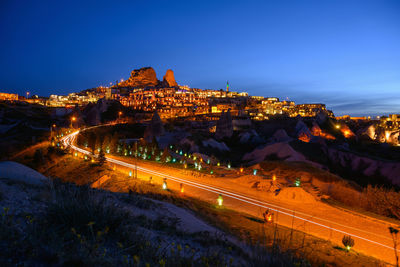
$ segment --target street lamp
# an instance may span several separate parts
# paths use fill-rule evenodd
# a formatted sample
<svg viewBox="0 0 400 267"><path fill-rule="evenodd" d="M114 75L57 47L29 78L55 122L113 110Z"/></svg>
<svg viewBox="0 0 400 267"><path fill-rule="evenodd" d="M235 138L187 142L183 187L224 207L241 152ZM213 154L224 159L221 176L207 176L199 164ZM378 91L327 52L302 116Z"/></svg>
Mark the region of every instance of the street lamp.
<svg viewBox="0 0 400 267"><path fill-rule="evenodd" d="M71 118L71 123L70 127L71 129L73 125L73 121L74 123L76 121L76 117L74 116L72 117Z"/></svg>

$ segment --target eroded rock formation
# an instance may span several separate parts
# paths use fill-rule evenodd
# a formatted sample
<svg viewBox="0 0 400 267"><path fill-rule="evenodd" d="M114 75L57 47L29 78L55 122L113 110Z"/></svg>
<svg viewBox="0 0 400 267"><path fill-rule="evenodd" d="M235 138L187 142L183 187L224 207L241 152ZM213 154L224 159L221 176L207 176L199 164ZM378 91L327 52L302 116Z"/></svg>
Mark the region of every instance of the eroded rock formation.
<svg viewBox="0 0 400 267"><path fill-rule="evenodd" d="M155 70L151 67L144 67L144 68L133 70L129 79L125 81L118 84L119 87L138 87L143 88L149 86L154 86L158 85L159 81L157 79Z"/></svg>
<svg viewBox="0 0 400 267"><path fill-rule="evenodd" d="M175 80L174 76L174 72L170 69L169 68L166 72L165 77L164 75L163 80L164 86L173 87L178 86L177 82Z"/></svg>
<svg viewBox="0 0 400 267"><path fill-rule="evenodd" d="M165 133L165 130L162 122L160 117L157 112L155 112L150 123L147 127L144 134L144 139L148 142L152 142L153 138L159 137Z"/></svg>

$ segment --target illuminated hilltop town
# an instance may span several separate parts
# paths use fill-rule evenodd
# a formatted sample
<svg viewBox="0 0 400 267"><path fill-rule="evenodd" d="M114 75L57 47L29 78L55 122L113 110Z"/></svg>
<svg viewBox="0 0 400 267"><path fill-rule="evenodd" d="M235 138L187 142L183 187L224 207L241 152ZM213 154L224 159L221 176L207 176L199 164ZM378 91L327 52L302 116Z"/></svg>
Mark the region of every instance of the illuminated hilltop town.
<svg viewBox="0 0 400 267"><path fill-rule="evenodd" d="M158 80L155 71L152 67L145 67L131 71L130 77L126 80L121 80L107 86L101 86L65 96L59 95L50 95L50 97L41 97L27 93L26 97L15 94L0 93L0 100L7 101L22 101L39 104L44 106L71 109L84 106L90 103L94 103L101 99L118 101L124 106L137 111L150 112L157 111L162 119L185 117L194 119L200 117L207 120L216 120L222 112L230 111L232 116L243 117L253 120L266 120L276 117L316 117L320 112L334 119L335 117L332 111L326 109L325 103L297 104L293 101L284 100L274 97L251 96L246 92L231 92L228 81L225 89L216 90L192 88L185 85L180 85L176 82L173 71L168 69L162 80ZM385 116L374 118L374 127L378 127L387 131L380 138L373 128L369 130L372 137L383 142L390 140L390 134L399 130L400 124L400 115L392 114L387 117ZM371 121L371 117L351 117L348 115L335 118L339 120L353 122Z"/></svg>
<svg viewBox="0 0 400 267"><path fill-rule="evenodd" d="M238 114L241 112L256 120L263 120L275 115L285 115L291 117L299 116L308 117L316 116L320 112L325 112L332 117L334 116L332 112L326 109L325 104L302 104L296 105L293 101L283 100L273 97L249 96L247 92L238 92L230 91L229 84L227 81L226 90L216 90L191 88L187 86L178 85L174 78L174 74L172 70L168 70L162 81L157 80L156 74L153 68L146 67L132 71L130 78L125 81L122 80L114 84L107 87L102 86L77 93L72 93L66 96L56 95L52 95L48 98L40 97L35 95L24 97L13 94L0 93L0 100L24 100L31 103L35 103L53 107L70 107L81 106L95 102L102 98L107 99L117 100L123 105L137 110L148 111L152 111L157 110L162 118L168 118L217 113L224 111L230 110L232 114Z"/></svg>

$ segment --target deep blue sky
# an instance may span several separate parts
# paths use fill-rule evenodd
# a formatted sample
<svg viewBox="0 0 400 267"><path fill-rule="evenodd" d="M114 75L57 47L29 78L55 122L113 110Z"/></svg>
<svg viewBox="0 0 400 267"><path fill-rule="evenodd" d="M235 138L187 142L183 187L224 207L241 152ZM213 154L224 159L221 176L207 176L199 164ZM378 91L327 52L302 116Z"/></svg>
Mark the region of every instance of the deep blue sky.
<svg viewBox="0 0 400 267"><path fill-rule="evenodd" d="M27 91L38 95L64 94L108 83L117 79L128 78L132 69L148 66L153 66L160 80L168 68L173 69L178 83L200 88L220 89L229 80L232 90L245 91L252 95L288 97L298 103L323 102L337 114L372 115L391 113L400 113L400 0L316 1L299 0L295 1L145 1L30 1L0 0L0 91L23 93Z"/></svg>

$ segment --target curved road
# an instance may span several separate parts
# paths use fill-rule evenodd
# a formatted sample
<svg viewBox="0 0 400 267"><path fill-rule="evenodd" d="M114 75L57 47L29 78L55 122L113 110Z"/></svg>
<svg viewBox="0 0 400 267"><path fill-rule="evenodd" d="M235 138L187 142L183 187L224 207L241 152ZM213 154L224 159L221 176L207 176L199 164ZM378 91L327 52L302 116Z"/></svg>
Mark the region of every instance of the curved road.
<svg viewBox="0 0 400 267"><path fill-rule="evenodd" d="M140 165L135 163L132 159L122 158L108 155L106 158L108 162L125 168L129 170L137 169L140 173L151 175L155 181L161 183L164 177L168 179L168 187L179 190L180 183L185 185L185 195L190 190L190 195L208 201L215 203L217 196L221 193L224 197L224 206L259 217L265 209L269 209L275 212L275 221L279 224L287 227L296 229L324 239L329 240L342 246L341 242L343 235L350 235L355 241L355 250L387 262L394 264L395 260L393 246L393 242L388 230L388 226L395 226L390 223L354 213L347 212L324 204L319 205L307 204L299 206L294 206L289 203L279 203L260 195L255 192L251 192L246 188L236 186L223 180L215 179L200 179L180 173L176 170L169 168L164 168L147 163L141 162ZM64 137L62 141L66 146L69 145L73 150L86 155L90 155L90 152L75 146L74 142L79 132L79 130ZM86 130L94 127L84 129ZM172 180L174 184L170 183Z"/></svg>

